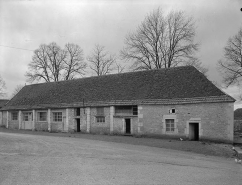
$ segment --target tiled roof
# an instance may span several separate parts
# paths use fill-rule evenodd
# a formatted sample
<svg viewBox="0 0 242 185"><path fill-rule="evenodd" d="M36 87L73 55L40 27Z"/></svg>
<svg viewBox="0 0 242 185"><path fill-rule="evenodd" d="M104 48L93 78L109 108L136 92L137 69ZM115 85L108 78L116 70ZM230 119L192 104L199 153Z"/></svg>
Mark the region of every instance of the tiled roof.
<svg viewBox="0 0 242 185"><path fill-rule="evenodd" d="M90 105L101 105L101 101L104 104L111 105L124 104L125 101L128 104L171 104L209 102L234 102L234 99L224 93L213 84L202 74L195 68L190 66L165 69L143 71L109 75L96 77L91 77L67 81L55 82L30 85L24 87L4 108L5 110L10 109L24 109L38 107L55 107L82 106L84 101L85 106Z"/></svg>
<svg viewBox="0 0 242 185"><path fill-rule="evenodd" d="M242 120L242 108L239 108L235 110L234 113L234 119L237 120Z"/></svg>
<svg viewBox="0 0 242 185"><path fill-rule="evenodd" d="M0 99L0 108L4 106L9 100L5 99Z"/></svg>

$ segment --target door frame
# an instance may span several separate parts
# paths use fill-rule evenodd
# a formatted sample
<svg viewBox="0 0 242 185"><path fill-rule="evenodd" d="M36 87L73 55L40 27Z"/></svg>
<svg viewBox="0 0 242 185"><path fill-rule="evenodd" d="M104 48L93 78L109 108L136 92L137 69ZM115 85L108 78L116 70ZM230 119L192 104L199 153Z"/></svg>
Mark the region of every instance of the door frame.
<svg viewBox="0 0 242 185"><path fill-rule="evenodd" d="M21 129L26 130L30 130L34 127L32 126L33 120L33 112L31 111L23 111L22 113L21 120L22 118L21 122L22 120ZM28 114L28 121L25 121L25 116L24 118L25 114ZM29 125L31 125L31 128L26 128L27 123Z"/></svg>
<svg viewBox="0 0 242 185"><path fill-rule="evenodd" d="M199 123L197 122L190 122L189 125L189 140L198 141L199 141Z"/></svg>
<svg viewBox="0 0 242 185"><path fill-rule="evenodd" d="M186 123L185 134L188 139L189 137L189 123L199 123L199 139L201 139L203 135L203 131L201 118L190 118Z"/></svg>
<svg viewBox="0 0 242 185"><path fill-rule="evenodd" d="M80 125L81 125L80 122L81 122L81 119L79 118L74 119L76 120L76 132L81 132ZM79 127L78 127L78 121L77 120L79 120ZM78 129L79 128L79 129Z"/></svg>
<svg viewBox="0 0 242 185"><path fill-rule="evenodd" d="M126 131L126 119L130 119L130 134L133 134L133 130L132 119L131 117L127 117L123 118L123 134L127 134Z"/></svg>

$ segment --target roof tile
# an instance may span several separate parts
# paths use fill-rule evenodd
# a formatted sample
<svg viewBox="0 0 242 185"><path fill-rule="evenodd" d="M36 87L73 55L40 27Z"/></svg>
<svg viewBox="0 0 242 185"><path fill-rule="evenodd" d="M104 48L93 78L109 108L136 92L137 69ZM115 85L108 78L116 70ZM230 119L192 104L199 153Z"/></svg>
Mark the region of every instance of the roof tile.
<svg viewBox="0 0 242 185"><path fill-rule="evenodd" d="M143 71L108 75L96 77L91 77L65 81L36 84L26 86L14 97L11 100L4 109L11 109L19 107L24 108L43 105L48 106L67 104L71 105L77 102L99 102L126 101L149 100L163 100L191 98L202 97L227 97L227 99L220 98L220 101L234 101L234 99L224 93L212 83L202 74L195 68L191 66L184 67L178 67L174 68Z"/></svg>

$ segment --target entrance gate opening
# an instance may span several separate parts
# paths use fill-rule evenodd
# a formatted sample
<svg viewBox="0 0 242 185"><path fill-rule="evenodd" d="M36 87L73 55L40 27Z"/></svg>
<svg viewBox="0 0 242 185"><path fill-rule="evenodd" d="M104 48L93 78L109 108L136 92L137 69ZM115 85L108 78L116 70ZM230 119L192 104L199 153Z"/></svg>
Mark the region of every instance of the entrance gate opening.
<svg viewBox="0 0 242 185"><path fill-rule="evenodd" d="M199 139L199 123L189 123L189 139L191 140L198 141Z"/></svg>
<svg viewBox="0 0 242 185"><path fill-rule="evenodd" d="M76 119L77 127L77 132L80 132L80 119Z"/></svg>
<svg viewBox="0 0 242 185"><path fill-rule="evenodd" d="M126 130L126 134L131 134L131 123L130 119L125 119Z"/></svg>

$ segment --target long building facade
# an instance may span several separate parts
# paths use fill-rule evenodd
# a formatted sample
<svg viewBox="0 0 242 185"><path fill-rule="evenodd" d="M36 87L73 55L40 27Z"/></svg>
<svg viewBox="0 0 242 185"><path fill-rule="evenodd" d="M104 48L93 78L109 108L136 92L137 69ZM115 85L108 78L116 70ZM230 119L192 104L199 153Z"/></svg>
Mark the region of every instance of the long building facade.
<svg viewBox="0 0 242 185"><path fill-rule="evenodd" d="M187 138L193 140L208 140L226 142L232 143L234 130L234 116L233 112L235 100L212 84L207 78L193 67L179 67L175 68L109 75L98 77L92 77L68 81L40 84L29 85L24 87L8 104L1 109L0 116L0 125L10 129L26 129L35 131L64 132L73 132L103 134L136 135L140 135L162 137L176 137Z"/></svg>

